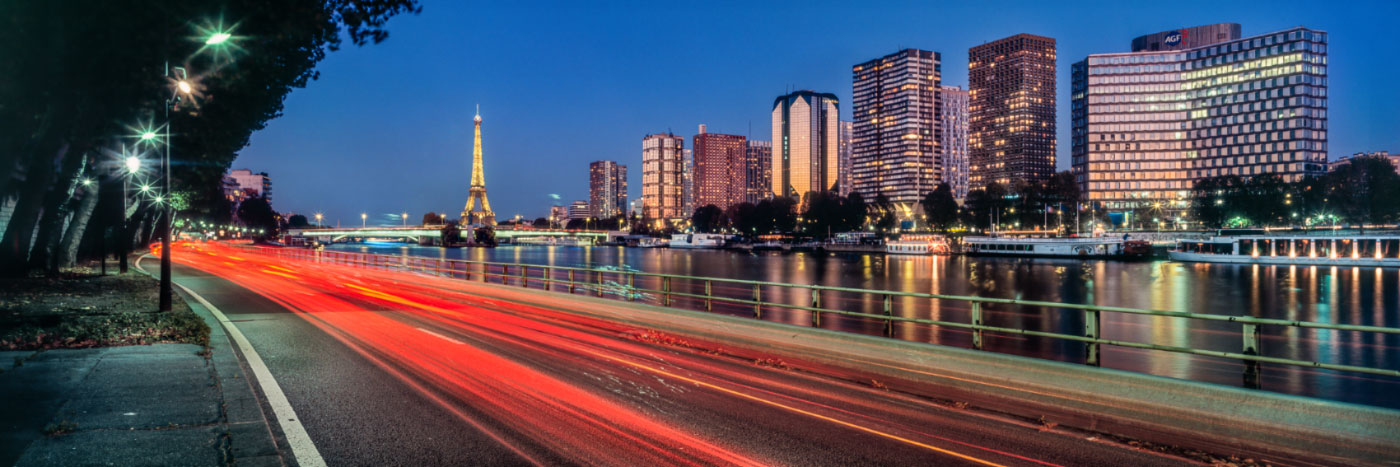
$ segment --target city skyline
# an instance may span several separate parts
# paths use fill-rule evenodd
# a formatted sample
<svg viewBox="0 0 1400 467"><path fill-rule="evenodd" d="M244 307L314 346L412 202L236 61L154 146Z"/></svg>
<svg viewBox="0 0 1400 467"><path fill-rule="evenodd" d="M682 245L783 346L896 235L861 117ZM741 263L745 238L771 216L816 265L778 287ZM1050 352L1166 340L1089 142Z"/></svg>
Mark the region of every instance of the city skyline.
<svg viewBox="0 0 1400 467"><path fill-rule="evenodd" d="M279 179L280 212L326 212L326 223L355 221L361 211L388 224L401 211L453 211L467 193L461 181L470 171L471 105L479 101L493 119L487 176L493 180L493 206L501 218L544 216L551 203L587 196L587 186L579 175L591 160L610 159L628 165L639 164L634 142L642 135L672 130L684 138L699 122L719 131L761 140L770 130L763 113L773 97L793 89L817 89L850 103L850 65L905 48L923 48L943 54L943 84L967 86L965 49L1022 32L1057 38L1057 170L1069 169L1069 64L1095 53L1127 53L1132 38L1158 31L1222 22L1239 22L1248 36L1301 25L1330 34L1329 157L1400 148L1400 135L1379 130L1396 127L1400 117L1389 115L1381 103L1396 100L1397 91L1382 83L1397 61L1373 58L1367 44L1380 42L1378 21L1394 4L1374 4L1299 16L1300 7L1259 12L1242 5L1218 5L1208 14L1187 13L1189 7L1162 12L1123 6L1057 8L1023 3L998 24L962 25L933 29L859 27L824 35L807 32L788 38L739 41L709 33L690 39L667 39L636 46L637 58L601 57L597 55L652 29L599 35L574 25L549 34L580 38L592 48L549 64L530 64L518 55L552 43L543 39L517 44L510 41L522 34L501 31L522 24L524 11L511 8L486 9L501 19L481 30L447 31L444 25L459 22L467 12L455 5L426 5L435 14L395 19L394 37L377 48L347 50L326 59L317 85L291 94L282 117L254 136L235 165L268 172ZM889 8L853 11L823 6L808 12L772 5L739 10L735 18L721 19L675 6L662 11L694 14L732 28L785 14L837 14L857 24L874 24L891 10L932 13L934 9ZM642 52L681 53L694 63L734 54L758 76L743 79L723 78L681 63L691 77L639 69ZM458 41L501 32L502 48L483 53L448 52L449 60L412 68L403 61L420 61L423 55L407 50L428 41ZM511 82L510 76L541 67L577 67L580 79L553 89L526 91L539 81ZM606 7L573 12L607 25L648 12ZM374 183L378 178L422 177L420 193L400 193ZM336 168L333 161L344 156L380 160L363 169ZM432 99L410 103L400 89L407 78ZM973 15L992 7L938 7L941 13ZM339 96L361 93L380 96L352 106ZM811 45L799 54L774 53L798 42ZM570 15L560 10L560 18L546 17L537 32ZM507 68L486 73L472 64L498 64ZM674 97L683 93L700 96L691 103ZM557 104L570 92L583 92L564 104ZM628 183L640 185L640 174L633 172ZM849 106L842 106L842 121L850 118ZM532 179L551 189L530 188ZM1125 19L1106 24L1103 20L1117 15ZM311 144L307 137L332 137ZM543 131L560 139L535 137Z"/></svg>

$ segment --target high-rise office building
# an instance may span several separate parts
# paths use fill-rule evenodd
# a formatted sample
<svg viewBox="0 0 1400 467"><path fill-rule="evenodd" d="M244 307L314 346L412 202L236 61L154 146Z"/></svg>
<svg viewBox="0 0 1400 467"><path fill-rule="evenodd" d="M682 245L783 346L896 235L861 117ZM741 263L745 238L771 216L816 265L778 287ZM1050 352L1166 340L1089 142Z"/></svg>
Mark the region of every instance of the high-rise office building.
<svg viewBox="0 0 1400 467"><path fill-rule="evenodd" d="M755 140L748 140L746 145L745 178L746 189L744 201L755 204L772 196L772 145L771 141Z"/></svg>
<svg viewBox="0 0 1400 467"><path fill-rule="evenodd" d="M968 92L957 86L941 86L942 123L941 130L943 136L940 141L942 148L942 161L943 175L940 181L949 184L955 198L964 199L969 191L968 114Z"/></svg>
<svg viewBox="0 0 1400 467"><path fill-rule="evenodd" d="M940 55L936 52L914 49L907 49L853 66L853 108L852 168L850 177L854 190L869 201L881 193L893 202L908 207L920 201L925 194L933 190L941 175L940 145L939 88L941 81Z"/></svg>
<svg viewBox="0 0 1400 467"><path fill-rule="evenodd" d="M684 218L688 218L693 214L696 207L695 203L693 154L691 149L687 148L682 150L682 186L681 211Z"/></svg>
<svg viewBox="0 0 1400 467"><path fill-rule="evenodd" d="M848 196L853 190L851 177L852 171L852 149L853 121L840 121L840 132L838 140L838 194L842 196Z"/></svg>
<svg viewBox="0 0 1400 467"><path fill-rule="evenodd" d="M706 125L700 125L698 134L694 136L692 145L694 206L698 208L708 205L714 205L723 210L732 205L744 202L747 197L747 145L745 136L711 133L707 132Z"/></svg>
<svg viewBox="0 0 1400 467"><path fill-rule="evenodd" d="M772 191L775 195L799 198L809 192L835 189L839 167L838 155L839 121L838 99L833 94L802 90L778 97L774 102L772 113L773 156L772 161Z"/></svg>
<svg viewBox="0 0 1400 467"><path fill-rule="evenodd" d="M591 213L600 218L610 218L627 215L627 195L626 166L619 164L615 161L596 161L589 164L589 203Z"/></svg>
<svg viewBox="0 0 1400 467"><path fill-rule="evenodd" d="M684 138L669 133L647 135L643 141L643 155L642 160L644 216L655 221L682 219L690 214L682 214L685 161Z"/></svg>
<svg viewBox="0 0 1400 467"><path fill-rule="evenodd" d="M1019 182L1042 183L1055 173L1056 127L1056 39L1028 34L1019 34L973 47L969 51L969 148L971 189L980 189L992 183L1011 186Z"/></svg>
<svg viewBox="0 0 1400 467"><path fill-rule="evenodd" d="M581 200L573 201L568 208L568 220L585 220L594 217L589 202Z"/></svg>
<svg viewBox="0 0 1400 467"><path fill-rule="evenodd" d="M1072 159L1075 175L1087 199L1110 209L1126 209L1151 203L1184 210L1196 181L1216 176L1278 174L1287 182L1327 171L1327 33L1302 27L1242 38L1240 24L1224 23L1149 34L1132 40L1132 52L1094 54L1072 66Z"/></svg>

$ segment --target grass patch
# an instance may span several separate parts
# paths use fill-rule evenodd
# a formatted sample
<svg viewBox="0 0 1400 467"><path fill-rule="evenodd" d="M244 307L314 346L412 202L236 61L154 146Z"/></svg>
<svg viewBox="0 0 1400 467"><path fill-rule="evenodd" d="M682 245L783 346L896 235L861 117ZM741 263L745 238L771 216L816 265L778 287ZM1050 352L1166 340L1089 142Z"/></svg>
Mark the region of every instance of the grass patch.
<svg viewBox="0 0 1400 467"><path fill-rule="evenodd" d="M0 350L15 350L101 347L166 343L186 343L207 346L210 331L205 322L177 297L170 312L158 312L158 281L141 273L99 275L92 268L82 267L66 271L58 277L35 276L0 280L0 289L6 290L0 297Z"/></svg>

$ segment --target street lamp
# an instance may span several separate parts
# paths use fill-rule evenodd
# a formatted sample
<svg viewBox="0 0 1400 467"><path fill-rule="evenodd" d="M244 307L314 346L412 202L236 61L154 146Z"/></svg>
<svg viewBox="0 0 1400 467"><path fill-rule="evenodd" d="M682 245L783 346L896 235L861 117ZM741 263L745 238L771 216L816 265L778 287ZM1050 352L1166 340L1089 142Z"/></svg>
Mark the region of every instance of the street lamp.
<svg viewBox="0 0 1400 467"><path fill-rule="evenodd" d="M322 224L323 214L318 212L314 216L316 219L318 228L322 227L323 225Z"/></svg>
<svg viewBox="0 0 1400 467"><path fill-rule="evenodd" d="M404 212L401 215L403 228L404 227L406 227L406 220L408 216L408 213Z"/></svg>
<svg viewBox="0 0 1400 467"><path fill-rule="evenodd" d="M362 228L366 227L367 216L366 212L361 214L362 222Z"/></svg>

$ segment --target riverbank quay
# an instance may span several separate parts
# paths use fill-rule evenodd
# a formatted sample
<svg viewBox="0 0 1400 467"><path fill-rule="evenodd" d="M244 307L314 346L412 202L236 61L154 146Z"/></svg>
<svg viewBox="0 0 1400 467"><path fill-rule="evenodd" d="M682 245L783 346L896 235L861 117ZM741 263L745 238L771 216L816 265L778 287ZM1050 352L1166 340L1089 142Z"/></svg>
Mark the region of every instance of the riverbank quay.
<svg viewBox="0 0 1400 467"><path fill-rule="evenodd" d="M78 269L56 278L29 278L5 280L0 298L0 323L6 330L5 346L0 348L0 410L0 465L285 465L259 399L244 368L223 330L205 308L178 295L171 312L157 313L157 280L140 272L100 275Z"/></svg>
<svg viewBox="0 0 1400 467"><path fill-rule="evenodd" d="M482 297L553 309L629 324L680 337L694 350L737 355L782 355L784 367L830 376L946 402L952 408L975 410L1032 421L1050 429L1079 429L1110 439L1118 437L1216 454L1248 464L1381 465L1400 457L1400 411L1203 383L1116 370L796 326L598 298L472 282Z"/></svg>

